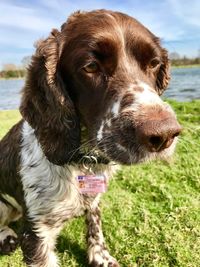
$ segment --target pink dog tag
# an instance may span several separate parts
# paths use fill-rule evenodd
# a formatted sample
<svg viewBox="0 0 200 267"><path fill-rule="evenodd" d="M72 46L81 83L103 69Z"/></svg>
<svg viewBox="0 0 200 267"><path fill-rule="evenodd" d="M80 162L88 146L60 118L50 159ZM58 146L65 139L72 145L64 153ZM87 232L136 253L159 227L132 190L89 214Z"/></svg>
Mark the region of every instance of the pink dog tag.
<svg viewBox="0 0 200 267"><path fill-rule="evenodd" d="M106 192L107 187L106 178L104 175L82 175L77 177L79 188L80 192L83 194L91 194L102 193Z"/></svg>

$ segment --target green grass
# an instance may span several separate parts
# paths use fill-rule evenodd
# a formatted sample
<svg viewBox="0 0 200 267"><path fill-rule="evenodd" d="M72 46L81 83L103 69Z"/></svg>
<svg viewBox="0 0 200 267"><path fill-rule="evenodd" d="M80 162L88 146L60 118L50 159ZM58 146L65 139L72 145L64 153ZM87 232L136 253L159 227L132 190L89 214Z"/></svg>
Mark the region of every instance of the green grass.
<svg viewBox="0 0 200 267"><path fill-rule="evenodd" d="M186 65L173 65L172 63L172 68L196 68L200 67L200 64L196 64Z"/></svg>
<svg viewBox="0 0 200 267"><path fill-rule="evenodd" d="M178 115L179 120L184 127L184 130L180 138L175 155L171 163L158 162L122 168L111 182L108 191L103 197L101 206L103 211L102 217L105 236L110 252L118 259L122 267L134 267L138 266L149 267L171 267L175 266L184 267L200 267L200 101L195 101L187 103L178 103L174 101L170 101ZM68 222L58 238L57 252L62 266L74 267L76 266L83 267L87 266L86 256L85 235L85 227L83 218L79 218ZM19 114L14 111L2 111L0 114L0 135L2 136L13 123L19 119ZM11 257L3 256L0 259L0 267L19 267L23 266L21 260L22 258L20 248Z"/></svg>
<svg viewBox="0 0 200 267"><path fill-rule="evenodd" d="M11 128L18 120L19 122L20 116L20 115L19 111L11 110L9 111L0 111L0 140L3 137L10 127Z"/></svg>

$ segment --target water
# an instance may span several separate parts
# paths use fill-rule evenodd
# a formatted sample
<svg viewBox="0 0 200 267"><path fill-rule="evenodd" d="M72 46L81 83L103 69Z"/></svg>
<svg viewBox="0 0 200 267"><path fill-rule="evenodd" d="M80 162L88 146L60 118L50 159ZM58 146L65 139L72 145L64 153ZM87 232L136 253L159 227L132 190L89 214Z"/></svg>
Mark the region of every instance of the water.
<svg viewBox="0 0 200 267"><path fill-rule="evenodd" d="M170 85L166 91L163 96L169 98L174 99L180 101L189 101L193 99L200 99L200 68L173 68L171 72L172 79L171 80ZM18 109L20 100L20 91L24 84L24 80L15 79L17 80L0 80L0 110Z"/></svg>
<svg viewBox="0 0 200 267"><path fill-rule="evenodd" d="M196 67L194 68L173 68L171 72L171 79L169 87L163 95L165 97L178 100L179 101L189 101L195 99L200 99L200 68Z"/></svg>
<svg viewBox="0 0 200 267"><path fill-rule="evenodd" d="M10 80L0 80L0 110L3 110L16 109L19 107L20 99L20 92L24 84L24 80L22 79L12 79Z"/></svg>

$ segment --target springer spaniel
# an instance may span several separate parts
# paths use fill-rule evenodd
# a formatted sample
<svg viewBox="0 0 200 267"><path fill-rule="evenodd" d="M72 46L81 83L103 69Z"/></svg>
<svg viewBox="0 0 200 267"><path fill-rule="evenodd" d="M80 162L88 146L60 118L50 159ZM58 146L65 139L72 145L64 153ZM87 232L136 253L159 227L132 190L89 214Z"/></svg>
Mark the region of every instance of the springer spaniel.
<svg viewBox="0 0 200 267"><path fill-rule="evenodd" d="M65 221L75 216L86 214L87 232L88 258L90 266L120 266L107 250L101 227L99 203L101 194L106 188L106 178L110 177L115 168L114 162L121 164L133 164L152 159L169 157L173 153L178 135L181 129L172 110L169 105L163 102L159 96L165 90L169 80L169 67L167 51L161 47L159 39L136 20L129 16L121 13L104 10L99 10L88 12L75 12L62 26L60 31L54 29L47 39L38 42L36 51L29 66L25 85L23 89L20 109L23 119L13 127L0 142L0 253L11 253L19 242L23 252L24 260L28 266L41 267L58 267L58 261L54 251L57 237ZM19 236L7 225L22 218L22 230Z"/></svg>

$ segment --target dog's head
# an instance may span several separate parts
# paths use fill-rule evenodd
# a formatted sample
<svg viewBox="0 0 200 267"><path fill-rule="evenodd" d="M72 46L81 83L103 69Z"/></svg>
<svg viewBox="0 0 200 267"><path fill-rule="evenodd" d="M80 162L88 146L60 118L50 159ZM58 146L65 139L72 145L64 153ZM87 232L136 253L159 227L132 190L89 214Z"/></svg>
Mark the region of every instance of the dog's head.
<svg viewBox="0 0 200 267"><path fill-rule="evenodd" d="M103 10L84 13L78 12L73 14L63 26L60 31L54 30L48 38L39 44L28 73L28 77L24 92L21 108L22 114L35 130L45 153L49 160L57 164L67 163L73 152L80 146L80 120L88 130L88 140L91 140L90 145L95 146L109 159L126 164L139 162L149 158L168 156L173 152L177 136L181 129L171 108L159 97L167 87L169 80L169 65L167 51L161 47L159 39L136 20L122 13Z"/></svg>

